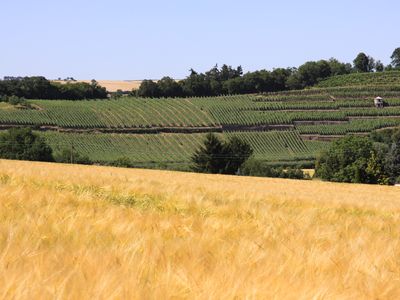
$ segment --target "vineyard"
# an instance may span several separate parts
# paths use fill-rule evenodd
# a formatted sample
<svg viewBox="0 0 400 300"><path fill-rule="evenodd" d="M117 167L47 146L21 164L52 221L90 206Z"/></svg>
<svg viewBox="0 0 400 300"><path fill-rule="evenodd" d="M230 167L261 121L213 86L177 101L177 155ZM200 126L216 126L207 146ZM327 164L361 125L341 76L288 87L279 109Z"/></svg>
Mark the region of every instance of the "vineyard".
<svg viewBox="0 0 400 300"><path fill-rule="evenodd" d="M29 100L30 107L18 107L0 102L0 126L4 129L16 126L32 126L46 138L56 151L73 147L79 153L87 156L92 160L99 163L108 163L126 156L137 166L166 165L181 169L187 169L194 151L198 148L207 132L213 132L225 138L236 135L250 143L255 152L254 156L258 159L274 163L295 163L299 162L308 164L314 160L318 152L327 147L325 142L347 134L367 134L372 131L390 127L400 126L400 72L386 72L381 74L354 74L327 79L338 84L320 83L323 87L267 94L188 98L184 99L146 99L127 97L117 99L81 101L41 100ZM373 99L378 95L384 98L384 108L375 108Z"/></svg>
<svg viewBox="0 0 400 300"><path fill-rule="evenodd" d="M364 73L357 73L346 75L342 75L331 77L319 83L318 87L326 87L349 86L355 86L378 85L400 85L400 71L386 71L388 72Z"/></svg>
<svg viewBox="0 0 400 300"><path fill-rule="evenodd" d="M88 157L93 161L99 163L108 163L121 158L128 158L137 166L151 166L164 167L173 166L177 168L187 170L190 166L190 159L194 152L201 144L206 134L103 134L45 132L41 134L53 148L55 152L73 148L77 152ZM270 162L288 162L292 161L311 162L319 150L326 146L326 142L314 141L303 141L297 131L271 131L269 132L245 132L218 134L222 138L227 139L235 135L248 142L253 148L255 158Z"/></svg>

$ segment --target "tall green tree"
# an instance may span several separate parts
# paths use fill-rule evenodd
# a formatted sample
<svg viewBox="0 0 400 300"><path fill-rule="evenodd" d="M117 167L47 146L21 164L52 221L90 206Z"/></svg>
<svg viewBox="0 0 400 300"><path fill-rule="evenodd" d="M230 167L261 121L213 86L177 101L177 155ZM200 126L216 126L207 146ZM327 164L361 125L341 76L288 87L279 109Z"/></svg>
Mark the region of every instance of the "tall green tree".
<svg viewBox="0 0 400 300"><path fill-rule="evenodd" d="M197 172L219 174L236 174L245 161L252 155L253 151L248 143L245 142L236 137L233 137L226 142L222 141L214 134L211 133L206 136L204 143L200 148L196 150L192 158L193 166L193 170Z"/></svg>
<svg viewBox="0 0 400 300"><path fill-rule="evenodd" d="M385 166L385 168L389 177L390 177L391 183L398 183L396 182L400 180L400 137L396 137L396 139L392 144L386 157Z"/></svg>
<svg viewBox="0 0 400 300"><path fill-rule="evenodd" d="M374 59L371 57L366 55L366 54L362 52L357 55L353 62L354 66L354 69L358 72L371 72L374 68Z"/></svg>
<svg viewBox="0 0 400 300"><path fill-rule="evenodd" d="M375 67L376 71L379 72L383 72L385 69L384 65L379 59L377 62L376 60Z"/></svg>
<svg viewBox="0 0 400 300"><path fill-rule="evenodd" d="M218 138L215 134L209 133L206 137L204 142L202 146L196 150L192 158L193 164L194 164L193 169L195 172L210 173L216 174L221 172L224 167L223 155L224 157L224 145Z"/></svg>
<svg viewBox="0 0 400 300"><path fill-rule="evenodd" d="M165 97L181 97L183 94L182 88L180 84L170 77L163 77L162 79L157 82L158 87L160 95L160 96Z"/></svg>
<svg viewBox="0 0 400 300"><path fill-rule="evenodd" d="M395 49L391 56L392 62L391 62L393 66L393 67L398 68L400 68L400 47Z"/></svg>
<svg viewBox="0 0 400 300"><path fill-rule="evenodd" d="M227 174L236 174L240 168L249 158L252 155L253 151L250 145L246 142L242 140L237 137L232 137L224 146L224 151L223 151L226 156L224 160L224 168L222 173Z"/></svg>
<svg viewBox="0 0 400 300"><path fill-rule="evenodd" d="M151 80L143 80L140 85L139 89L137 91L137 95L141 97L157 98L160 97L160 90L157 83Z"/></svg>

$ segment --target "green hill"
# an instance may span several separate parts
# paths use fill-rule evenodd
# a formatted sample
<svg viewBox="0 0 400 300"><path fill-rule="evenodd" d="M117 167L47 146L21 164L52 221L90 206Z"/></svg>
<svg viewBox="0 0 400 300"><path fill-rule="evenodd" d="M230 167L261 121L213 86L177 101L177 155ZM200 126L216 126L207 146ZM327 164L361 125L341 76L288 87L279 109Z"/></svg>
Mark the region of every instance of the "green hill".
<svg viewBox="0 0 400 300"><path fill-rule="evenodd" d="M334 87L353 86L357 86L380 85L389 85L387 86L396 85L400 85L400 71L385 71L387 72L365 73L356 73L345 75L334 76L326 79L322 81L318 84L318 87Z"/></svg>
<svg viewBox="0 0 400 300"><path fill-rule="evenodd" d="M176 169L188 169L191 155L202 141L206 132L215 132L225 138L236 135L249 142L255 151L255 158L274 164L297 164L310 165L319 151L326 148L326 143L345 134L366 134L377 129L400 126L400 85L392 84L369 84L359 86L341 86L255 95L247 95L177 99L145 99L125 97L113 100L68 101L58 100L29 100L30 107L22 107L1 103L0 108L0 128L5 129L18 126L32 126L45 137L56 151L73 147L78 152L99 163L109 163L122 157L129 157L135 165L146 167L168 167ZM386 106L382 109L375 109L373 99L378 95L384 97ZM354 74L345 78L385 76L377 74ZM389 77L400 73L390 72Z"/></svg>

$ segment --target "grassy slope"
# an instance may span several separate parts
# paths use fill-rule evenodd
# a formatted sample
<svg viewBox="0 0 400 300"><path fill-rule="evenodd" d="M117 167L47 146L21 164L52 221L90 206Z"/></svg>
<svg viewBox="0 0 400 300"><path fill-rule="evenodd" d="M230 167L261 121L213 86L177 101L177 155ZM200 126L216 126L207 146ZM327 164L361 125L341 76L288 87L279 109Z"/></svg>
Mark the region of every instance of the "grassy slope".
<svg viewBox="0 0 400 300"><path fill-rule="evenodd" d="M204 175L197 174L22 162L0 161L0 295L5 298L38 299L71 298L75 299L158 298L196 298L321 299L397 299L400 293L400 263L398 258L400 254L400 189L396 187L367 186L301 181Z"/></svg>
<svg viewBox="0 0 400 300"><path fill-rule="evenodd" d="M400 85L400 71L391 71L389 72L367 73L356 73L345 75L334 76L322 81L317 85L320 87L332 87L355 86L378 85Z"/></svg>

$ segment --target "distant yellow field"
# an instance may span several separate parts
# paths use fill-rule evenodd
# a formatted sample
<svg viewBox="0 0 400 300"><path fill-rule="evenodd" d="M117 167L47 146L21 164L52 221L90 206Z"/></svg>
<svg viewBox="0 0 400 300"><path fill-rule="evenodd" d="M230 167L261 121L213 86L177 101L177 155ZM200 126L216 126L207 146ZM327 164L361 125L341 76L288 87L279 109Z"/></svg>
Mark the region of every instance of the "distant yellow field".
<svg viewBox="0 0 400 300"><path fill-rule="evenodd" d="M97 80L100 86L104 87L110 92L116 92L117 90L128 91L132 91L132 89L136 89L139 88L140 84L141 84L142 80L129 80L125 81L107 80ZM84 82L89 83L92 81L90 80L80 80L77 82ZM56 80L53 82L66 83L65 81L60 81Z"/></svg>
<svg viewBox="0 0 400 300"><path fill-rule="evenodd" d="M7 161L1 160L0 166L0 297L6 299L266 299L400 299L400 188L362 185L335 184L322 182L238 177L144 170Z"/></svg>

